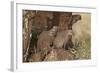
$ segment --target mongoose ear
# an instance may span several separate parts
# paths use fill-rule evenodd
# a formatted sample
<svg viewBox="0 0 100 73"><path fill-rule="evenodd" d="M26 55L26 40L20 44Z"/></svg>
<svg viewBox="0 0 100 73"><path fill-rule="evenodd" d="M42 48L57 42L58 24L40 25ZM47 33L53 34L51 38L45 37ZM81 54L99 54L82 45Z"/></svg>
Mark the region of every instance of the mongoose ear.
<svg viewBox="0 0 100 73"><path fill-rule="evenodd" d="M78 20L81 20L81 15L72 15L72 24L76 23Z"/></svg>

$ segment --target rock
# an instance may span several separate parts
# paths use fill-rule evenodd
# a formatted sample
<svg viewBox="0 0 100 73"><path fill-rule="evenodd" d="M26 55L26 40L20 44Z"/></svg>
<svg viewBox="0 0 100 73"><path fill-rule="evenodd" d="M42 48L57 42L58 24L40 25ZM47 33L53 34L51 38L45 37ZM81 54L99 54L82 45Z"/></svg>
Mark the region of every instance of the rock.
<svg viewBox="0 0 100 73"><path fill-rule="evenodd" d="M34 53L36 54L32 54L29 60L29 62L37 62L41 61L41 54L39 53Z"/></svg>
<svg viewBox="0 0 100 73"><path fill-rule="evenodd" d="M74 58L74 56L70 51L62 49L52 49L49 54L45 57L44 61L56 61L69 60L73 60Z"/></svg>

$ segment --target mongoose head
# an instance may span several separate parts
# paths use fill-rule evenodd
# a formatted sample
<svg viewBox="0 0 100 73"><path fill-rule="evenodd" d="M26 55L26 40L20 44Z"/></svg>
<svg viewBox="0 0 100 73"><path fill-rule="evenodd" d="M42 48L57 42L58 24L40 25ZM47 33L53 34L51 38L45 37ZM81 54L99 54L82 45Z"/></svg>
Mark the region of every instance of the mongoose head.
<svg viewBox="0 0 100 73"><path fill-rule="evenodd" d="M55 36L58 30L58 27L56 26L52 26L54 27L50 30L49 31L50 36Z"/></svg>

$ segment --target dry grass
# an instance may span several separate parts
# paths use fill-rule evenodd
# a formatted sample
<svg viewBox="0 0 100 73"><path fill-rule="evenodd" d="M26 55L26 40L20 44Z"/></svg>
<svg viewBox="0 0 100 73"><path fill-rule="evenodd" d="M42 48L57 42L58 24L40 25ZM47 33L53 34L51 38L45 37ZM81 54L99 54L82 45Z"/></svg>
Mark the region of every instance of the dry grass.
<svg viewBox="0 0 100 73"><path fill-rule="evenodd" d="M80 21L79 21L73 25L73 33L74 31L73 41L75 45L75 48L78 49L78 55L76 55L80 58L78 59L90 59L91 57L91 14L87 13L72 13L75 14L80 14L82 16L82 20Z"/></svg>

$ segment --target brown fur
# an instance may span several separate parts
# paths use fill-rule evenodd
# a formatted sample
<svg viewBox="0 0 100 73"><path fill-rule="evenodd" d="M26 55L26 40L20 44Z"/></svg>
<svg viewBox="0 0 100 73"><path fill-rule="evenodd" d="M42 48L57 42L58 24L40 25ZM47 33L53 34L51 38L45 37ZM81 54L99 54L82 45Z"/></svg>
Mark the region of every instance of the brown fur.
<svg viewBox="0 0 100 73"><path fill-rule="evenodd" d="M48 51L46 50L50 49L50 44L51 46L54 40L54 36L56 35L57 29L52 28L52 29L48 31L44 31L39 35L37 43L37 48L41 51ZM56 31L51 31L54 30Z"/></svg>
<svg viewBox="0 0 100 73"><path fill-rule="evenodd" d="M68 30L64 30L66 31L60 31L58 32L56 37L53 43L55 48L65 48L65 44L66 45L67 43L68 45L71 40L72 33L70 29L70 31Z"/></svg>

